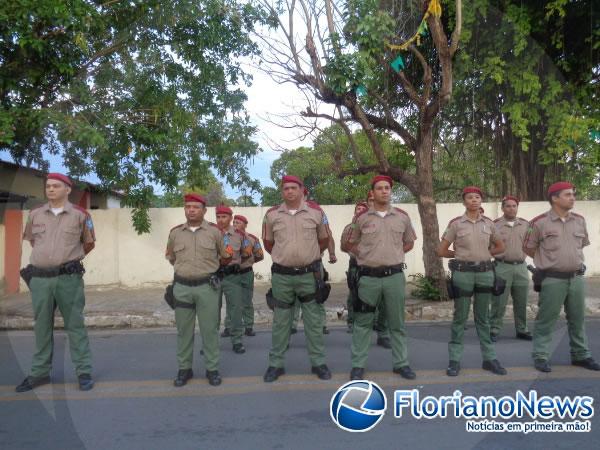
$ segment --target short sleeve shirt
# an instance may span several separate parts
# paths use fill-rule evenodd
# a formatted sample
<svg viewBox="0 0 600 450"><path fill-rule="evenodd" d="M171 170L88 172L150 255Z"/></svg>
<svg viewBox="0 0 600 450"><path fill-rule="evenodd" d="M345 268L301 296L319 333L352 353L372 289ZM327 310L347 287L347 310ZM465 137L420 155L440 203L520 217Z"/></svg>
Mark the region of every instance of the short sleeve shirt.
<svg viewBox="0 0 600 450"><path fill-rule="evenodd" d="M233 264L241 265L242 261L245 260L252 255L252 248L244 233L235 229L232 225L226 230L222 231L224 244L227 252L233 255L231 260L227 265L235 265Z"/></svg>
<svg viewBox="0 0 600 450"><path fill-rule="evenodd" d="M242 261L241 266L242 270L252 266L256 262L262 260L264 256L263 250L259 239L255 236L249 233L245 234L246 241L245 246L249 246L252 250L251 256Z"/></svg>
<svg viewBox="0 0 600 450"><path fill-rule="evenodd" d="M504 216L494 221L497 236L504 242L506 250L501 254L494 255L498 258L513 262L525 260L526 256L523 250L523 245L529 225L527 220L516 217L513 224L512 227Z"/></svg>
<svg viewBox="0 0 600 450"><path fill-rule="evenodd" d="M85 257L84 245L95 242L95 234L92 219L88 212L84 209L67 202L64 206L63 211L56 215L51 211L49 203L31 210L25 228L23 238L31 242L33 246L30 261L32 265L42 268L53 268L74 260L81 260Z"/></svg>
<svg viewBox="0 0 600 450"><path fill-rule="evenodd" d="M325 213L318 207L309 205L305 202L302 202L296 213L292 214L284 203L267 211L263 221L263 240L274 243L271 255L273 262L288 267L303 267L321 258L319 240L329 239L328 222Z"/></svg>
<svg viewBox="0 0 600 450"><path fill-rule="evenodd" d="M168 239L166 253L167 259L173 261L175 273L180 276L187 278L201 278L209 275L217 271L220 265L220 258L229 258L233 256L226 250L222 233L215 225L204 220L199 227L193 232L187 224L179 225L171 230Z"/></svg>
<svg viewBox="0 0 600 450"><path fill-rule="evenodd" d="M454 244L455 257L457 260L473 262L489 261L492 258L489 250L491 244L497 240L496 231L494 224L491 219L480 214L476 220L473 221L465 214L450 221L442 237L442 239Z"/></svg>
<svg viewBox="0 0 600 450"><path fill-rule="evenodd" d="M573 272L579 270L584 261L583 248L590 244L585 219L580 215L569 212L564 221L551 209L550 211L531 220L525 240L524 247L528 249L535 249L534 263L537 269L561 272Z"/></svg>
<svg viewBox="0 0 600 450"><path fill-rule="evenodd" d="M403 248L405 243L413 243L417 238L409 216L403 211L398 208L390 207L383 218L373 208L355 218L352 225L352 230L348 239L349 243L357 246L358 255L356 255L357 263L361 266L374 267L391 266L403 263L405 255Z"/></svg>

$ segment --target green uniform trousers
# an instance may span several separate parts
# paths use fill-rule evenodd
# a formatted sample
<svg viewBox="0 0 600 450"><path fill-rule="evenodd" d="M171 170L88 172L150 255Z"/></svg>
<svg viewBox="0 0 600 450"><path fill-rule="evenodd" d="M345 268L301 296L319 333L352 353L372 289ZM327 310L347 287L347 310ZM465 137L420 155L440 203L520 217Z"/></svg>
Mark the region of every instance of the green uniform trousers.
<svg viewBox="0 0 600 450"><path fill-rule="evenodd" d="M82 276L78 274L71 274L47 278L33 277L30 286L35 322L34 326L36 351L33 356L31 374L35 377L42 377L48 375L52 367L53 344L53 332L55 303L63 317L65 330L68 334L71 358L76 370L76 375L91 374L92 369L91 354L87 332L84 323L83 309L85 305L84 284Z"/></svg>
<svg viewBox="0 0 600 450"><path fill-rule="evenodd" d="M242 327L249 328L253 328L254 324L253 290L254 290L254 271L250 271L240 275L240 281L242 288ZM230 310L227 306L226 309L225 328L231 329L231 314Z"/></svg>
<svg viewBox="0 0 600 450"><path fill-rule="evenodd" d="M550 356L550 348L552 340L552 334L561 309L564 305L567 322L570 344L571 360L581 360L591 357L587 341L584 324L585 308L585 283L582 276L576 276L570 279L560 279L548 277L543 280L542 287L539 297L539 308L535 323L533 335L533 359L549 360Z"/></svg>
<svg viewBox="0 0 600 450"><path fill-rule="evenodd" d="M177 329L177 354L179 369L192 369L193 357L194 331L197 316L201 336L206 370L218 370L219 358L219 345L218 326L220 289L215 290L208 284L203 284L199 286L188 286L175 282L174 289L174 296L178 302L194 305L195 309L175 307L175 317Z"/></svg>
<svg viewBox="0 0 600 450"><path fill-rule="evenodd" d="M243 329L242 320L243 299L242 274L232 274L224 277L221 282L221 298L218 305L222 305L222 296L224 296L226 301L226 317L225 326L230 329L231 339L232 344L234 345L242 342ZM229 316L229 326L227 326L227 316ZM218 329L220 322L220 318L216 328Z"/></svg>
<svg viewBox="0 0 600 450"><path fill-rule="evenodd" d="M360 277L358 292L360 299L365 303L373 307L383 304L389 327L389 332L392 348L392 359L394 369L408 365L407 338L405 324L405 277L403 273L398 273L390 276L380 278L365 276ZM354 311L354 318L351 351L352 367L365 368L368 356L375 313L362 313Z"/></svg>
<svg viewBox="0 0 600 450"><path fill-rule="evenodd" d="M454 285L462 291L468 293L473 292L474 299L473 304L475 327L479 338L482 357L484 361L496 359L495 349L490 336L489 312L490 310L491 292L474 292L474 290L476 287L483 288L492 288L494 280L494 271L480 272L463 272L455 271L453 274ZM449 359L453 361L460 361L463 351L463 345L464 327L469 315L471 300L471 296L462 296L454 300L454 312L453 321L451 327L451 338L449 344Z"/></svg>
<svg viewBox="0 0 600 450"><path fill-rule="evenodd" d="M506 281L506 287L504 293L500 296L494 296L491 303L490 320L490 331L494 334L499 334L502 329L509 293L513 301L513 311L516 333L525 333L528 331L527 326L527 300L529 288L529 274L525 263L515 265L513 264L508 264L498 261L496 264L496 275Z"/></svg>
<svg viewBox="0 0 600 450"><path fill-rule="evenodd" d="M387 317L385 311L385 306L384 302L380 302L375 313L375 322L374 327L377 332L378 337L389 337L389 331L387 323ZM354 295L351 289L348 294L347 301L347 312L348 310L347 322L348 326L352 326L354 319L354 308L353 310ZM356 267L350 267L348 271L353 278L356 271Z"/></svg>
<svg viewBox="0 0 600 450"><path fill-rule="evenodd" d="M316 291L314 275L310 273L299 275L287 275L272 273L272 291L275 299L290 306L289 308L275 307L272 328L272 346L269 356L269 365L278 368L284 368L285 353L288 346L293 316L293 306L296 299L314 295ZM301 304L307 348L311 365L318 366L325 364L325 351L323 333L324 320L323 307L313 299Z"/></svg>

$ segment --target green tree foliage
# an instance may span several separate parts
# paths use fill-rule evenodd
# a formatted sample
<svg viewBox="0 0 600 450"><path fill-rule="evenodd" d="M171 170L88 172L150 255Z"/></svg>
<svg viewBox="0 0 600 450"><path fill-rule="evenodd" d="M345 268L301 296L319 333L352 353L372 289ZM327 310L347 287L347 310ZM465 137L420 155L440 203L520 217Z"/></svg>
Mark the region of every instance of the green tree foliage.
<svg viewBox="0 0 600 450"><path fill-rule="evenodd" d="M184 204L184 195L191 192L199 194L205 197L208 206L216 206L222 204L232 206L237 203L233 200L226 197L222 183L217 179L211 171L208 171L206 175L195 185L185 184L166 192L162 195L154 195L151 201L151 207L156 207L160 208L167 207L182 207Z"/></svg>
<svg viewBox="0 0 600 450"><path fill-rule="evenodd" d="M148 231L150 225L145 210L153 197L152 183L171 189L181 184L198 185L198 180L207 176L210 167L232 184L256 191L260 186L248 176L246 160L258 152L257 145L249 139L254 131L243 108L245 96L239 86L251 80L239 67L239 58L256 54L257 46L248 38L257 23L266 23L265 15L249 0L135 0L131 1L51 0L19 0L3 3L0 13L0 150L8 150L15 161L47 168L46 154L61 155L70 174L76 177L95 172L107 187L118 188L126 194L125 204L134 208L134 225L138 231Z"/></svg>

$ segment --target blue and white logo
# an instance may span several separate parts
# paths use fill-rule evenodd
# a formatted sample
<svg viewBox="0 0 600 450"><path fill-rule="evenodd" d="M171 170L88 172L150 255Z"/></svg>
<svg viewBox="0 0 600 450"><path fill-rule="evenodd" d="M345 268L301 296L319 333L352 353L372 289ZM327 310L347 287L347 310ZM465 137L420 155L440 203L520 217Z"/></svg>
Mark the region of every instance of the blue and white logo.
<svg viewBox="0 0 600 450"><path fill-rule="evenodd" d="M365 432L371 430L384 416L387 406L387 400L384 392L376 383L366 380L352 381L340 387L332 397L330 404L330 414L332 419L341 429L352 432Z"/></svg>

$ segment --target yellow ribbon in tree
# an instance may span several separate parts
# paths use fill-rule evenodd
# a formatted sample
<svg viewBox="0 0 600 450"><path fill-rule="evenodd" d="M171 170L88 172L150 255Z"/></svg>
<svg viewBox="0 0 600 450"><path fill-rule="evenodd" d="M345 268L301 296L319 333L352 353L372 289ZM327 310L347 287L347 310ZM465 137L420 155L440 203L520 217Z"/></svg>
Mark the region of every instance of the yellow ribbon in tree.
<svg viewBox="0 0 600 450"><path fill-rule="evenodd" d="M421 24L413 36L403 43L398 45L392 44L386 41L385 43L390 49L395 50L405 50L416 40L418 45L420 45L420 36L421 26L427 19L430 15L436 17L441 17L442 13L442 8L439 0L430 0L428 8L421 22Z"/></svg>

